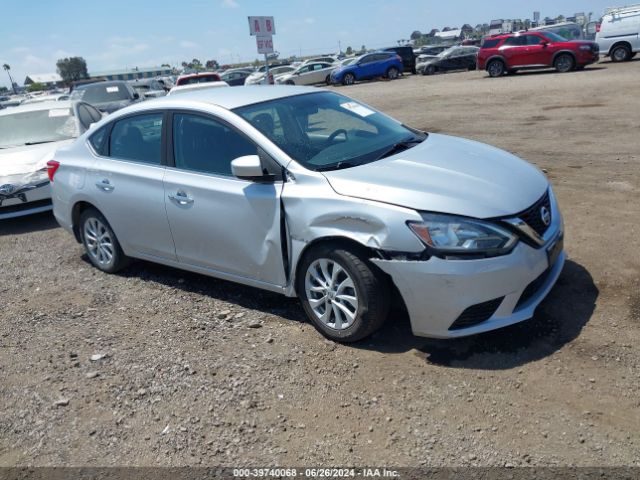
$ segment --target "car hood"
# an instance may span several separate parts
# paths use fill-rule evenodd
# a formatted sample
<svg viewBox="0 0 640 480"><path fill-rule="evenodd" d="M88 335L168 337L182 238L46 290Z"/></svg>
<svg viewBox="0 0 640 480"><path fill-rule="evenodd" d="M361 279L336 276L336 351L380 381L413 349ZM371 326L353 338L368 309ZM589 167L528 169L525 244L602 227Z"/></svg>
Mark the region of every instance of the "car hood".
<svg viewBox="0 0 640 480"><path fill-rule="evenodd" d="M75 139L71 139L57 142L35 145L17 147L0 150L0 185L11 183L16 185L29 184L35 177L39 178L43 176L37 172L46 167L46 163L50 160L54 158L55 151L62 146L72 143Z"/></svg>
<svg viewBox="0 0 640 480"><path fill-rule="evenodd" d="M342 170L323 172L332 187L338 194L397 205L421 211L439 212L481 218L490 218L511 215L527 209L543 195L549 185L543 173L534 166L507 152L478 142L443 135L431 134L424 142L410 149L388 158L364 165Z"/></svg>

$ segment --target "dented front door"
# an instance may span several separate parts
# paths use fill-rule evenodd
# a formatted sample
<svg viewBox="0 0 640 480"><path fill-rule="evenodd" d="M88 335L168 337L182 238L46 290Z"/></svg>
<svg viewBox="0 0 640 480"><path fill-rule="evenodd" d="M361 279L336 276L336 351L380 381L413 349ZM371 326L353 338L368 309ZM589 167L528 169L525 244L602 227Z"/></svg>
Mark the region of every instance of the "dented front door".
<svg viewBox="0 0 640 480"><path fill-rule="evenodd" d="M208 175L169 168L165 177L165 204L179 262L283 287L286 283L280 238L280 198L282 183L257 183L224 176Z"/></svg>

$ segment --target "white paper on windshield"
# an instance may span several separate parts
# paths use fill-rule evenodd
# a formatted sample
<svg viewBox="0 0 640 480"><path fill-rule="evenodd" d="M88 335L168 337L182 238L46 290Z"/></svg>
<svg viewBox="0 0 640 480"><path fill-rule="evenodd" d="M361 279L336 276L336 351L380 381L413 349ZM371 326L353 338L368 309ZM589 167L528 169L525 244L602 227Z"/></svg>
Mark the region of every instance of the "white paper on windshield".
<svg viewBox="0 0 640 480"><path fill-rule="evenodd" d="M70 114L70 109L66 108L68 109L53 109L49 110L49 112L48 116L51 117L60 117L69 116Z"/></svg>
<svg viewBox="0 0 640 480"><path fill-rule="evenodd" d="M366 117L375 113L375 112L361 105L356 102L347 102L340 105L341 107L350 111L362 117Z"/></svg>
<svg viewBox="0 0 640 480"><path fill-rule="evenodd" d="M119 87L117 86L109 86L105 88L108 93L115 93L119 91Z"/></svg>

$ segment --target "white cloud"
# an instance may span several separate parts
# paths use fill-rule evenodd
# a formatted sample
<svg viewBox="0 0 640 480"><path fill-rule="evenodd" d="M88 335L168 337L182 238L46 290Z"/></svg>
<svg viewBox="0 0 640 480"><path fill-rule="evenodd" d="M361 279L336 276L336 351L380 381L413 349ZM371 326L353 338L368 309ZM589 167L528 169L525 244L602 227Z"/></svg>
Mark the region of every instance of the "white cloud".
<svg viewBox="0 0 640 480"><path fill-rule="evenodd" d="M316 18L307 17L309 18L305 18L304 21L307 24L314 24L316 20L314 19Z"/></svg>
<svg viewBox="0 0 640 480"><path fill-rule="evenodd" d="M184 40L180 42L180 47L188 49L192 49L197 47L200 46L196 43L191 41L185 40Z"/></svg>
<svg viewBox="0 0 640 480"><path fill-rule="evenodd" d="M222 7L225 8L237 8L240 6L239 5L236 0L223 0L221 4Z"/></svg>

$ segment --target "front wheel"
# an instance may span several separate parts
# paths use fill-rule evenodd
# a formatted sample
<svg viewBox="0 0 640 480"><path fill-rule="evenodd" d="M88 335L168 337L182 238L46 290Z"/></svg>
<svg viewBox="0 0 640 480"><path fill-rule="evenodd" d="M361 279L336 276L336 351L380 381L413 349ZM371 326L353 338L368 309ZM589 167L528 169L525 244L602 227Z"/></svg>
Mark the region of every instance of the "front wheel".
<svg viewBox="0 0 640 480"><path fill-rule="evenodd" d="M386 319L389 309L389 290L386 278L371 265L366 258L354 252L329 246L322 246L306 255L301 264L297 286L298 295L308 318L317 330L329 339L342 342L354 342L369 336L381 327Z"/></svg>
<svg viewBox="0 0 640 480"><path fill-rule="evenodd" d="M397 79L399 75L399 71L397 68L393 67L392 67L387 70L387 78L391 80L393 80Z"/></svg>
<svg viewBox="0 0 640 480"><path fill-rule="evenodd" d="M555 58L554 64L554 68L560 73L566 73L573 70L575 67L575 61L572 55L566 54L562 54Z"/></svg>
<svg viewBox="0 0 640 480"><path fill-rule="evenodd" d="M106 273L114 273L125 267L130 263L129 258L125 256L117 239L115 234L104 216L94 208L88 208L82 212L79 224L82 242L84 246L86 254L93 265L100 270Z"/></svg>
<svg viewBox="0 0 640 480"><path fill-rule="evenodd" d="M436 73L436 69L435 66L431 65L428 65L424 70L424 75L433 75Z"/></svg>
<svg viewBox="0 0 640 480"><path fill-rule="evenodd" d="M284 83L287 85L291 85L289 86L295 85L295 82L291 80L289 80Z"/></svg>

